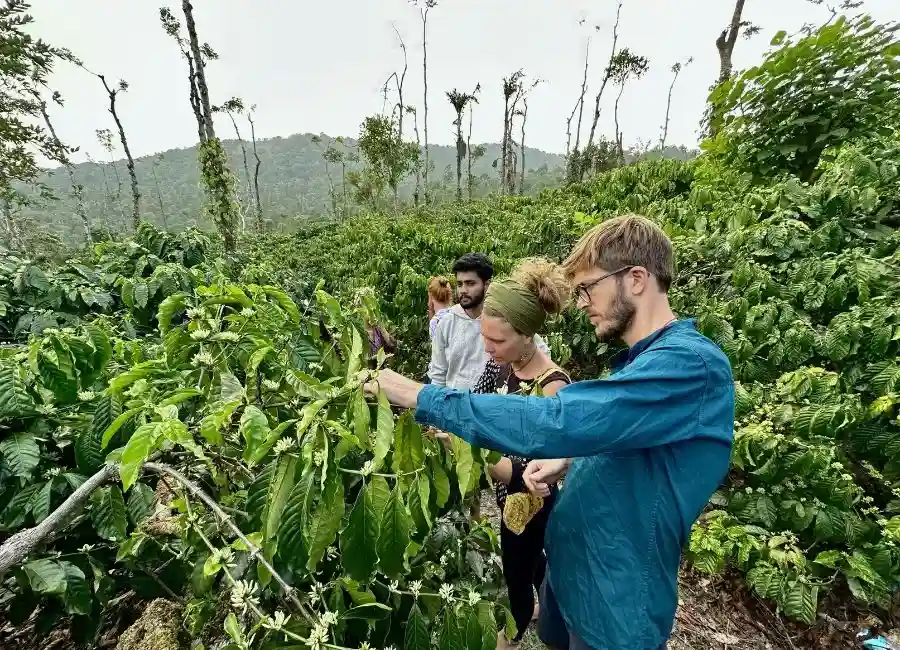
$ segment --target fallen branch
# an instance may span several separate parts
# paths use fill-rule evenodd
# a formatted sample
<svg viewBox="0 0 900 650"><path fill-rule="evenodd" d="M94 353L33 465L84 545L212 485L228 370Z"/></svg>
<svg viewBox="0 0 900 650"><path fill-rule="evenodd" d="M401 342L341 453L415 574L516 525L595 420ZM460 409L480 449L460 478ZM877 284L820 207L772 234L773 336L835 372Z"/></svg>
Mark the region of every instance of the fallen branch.
<svg viewBox="0 0 900 650"><path fill-rule="evenodd" d="M243 543L249 551L251 559L255 558L261 563L276 581L293 604L297 607L310 623L314 623L317 619L306 607L296 594L296 589L287 583L266 559L260 549L248 539L217 502L198 486L181 473L170 466L152 462L148 462L143 465L144 470L171 477L177 481L202 502L214 513L221 523L225 524Z"/></svg>
<svg viewBox="0 0 900 650"><path fill-rule="evenodd" d="M95 490L118 475L118 467L114 465L105 465L102 469L89 478L80 486L57 508L45 519L34 527L17 532L0 545L0 577L4 576L7 570L21 562L40 545L51 540L69 521L71 517L80 509Z"/></svg>

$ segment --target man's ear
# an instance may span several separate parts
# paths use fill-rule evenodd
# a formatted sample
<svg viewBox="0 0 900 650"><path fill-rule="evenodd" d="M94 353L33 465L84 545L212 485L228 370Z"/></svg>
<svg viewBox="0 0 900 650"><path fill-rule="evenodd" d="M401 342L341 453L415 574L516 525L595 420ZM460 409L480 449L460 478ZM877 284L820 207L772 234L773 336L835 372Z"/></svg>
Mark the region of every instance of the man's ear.
<svg viewBox="0 0 900 650"><path fill-rule="evenodd" d="M648 271L642 267L635 267L628 272L632 283L632 293L635 295L641 295L649 288L650 276Z"/></svg>
<svg viewBox="0 0 900 650"><path fill-rule="evenodd" d="M489 280L485 281L485 290L490 286L491 282L490 278Z"/></svg>

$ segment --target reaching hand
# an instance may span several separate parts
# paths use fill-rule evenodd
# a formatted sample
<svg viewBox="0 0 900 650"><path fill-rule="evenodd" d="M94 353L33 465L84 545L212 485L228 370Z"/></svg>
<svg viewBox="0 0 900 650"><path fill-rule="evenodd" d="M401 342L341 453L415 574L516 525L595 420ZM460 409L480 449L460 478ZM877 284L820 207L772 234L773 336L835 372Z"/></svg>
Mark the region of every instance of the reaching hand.
<svg viewBox="0 0 900 650"><path fill-rule="evenodd" d="M523 473L524 482L528 490L534 495L546 498L550 493L551 486L557 483L567 472L569 465L569 459L547 459L543 460L534 460L529 462Z"/></svg>
<svg viewBox="0 0 900 650"><path fill-rule="evenodd" d="M418 394L422 388L422 385L389 369L378 370L377 378L365 384L364 389L370 395L377 395L379 391L383 392L390 402L395 405L406 408L415 408Z"/></svg>

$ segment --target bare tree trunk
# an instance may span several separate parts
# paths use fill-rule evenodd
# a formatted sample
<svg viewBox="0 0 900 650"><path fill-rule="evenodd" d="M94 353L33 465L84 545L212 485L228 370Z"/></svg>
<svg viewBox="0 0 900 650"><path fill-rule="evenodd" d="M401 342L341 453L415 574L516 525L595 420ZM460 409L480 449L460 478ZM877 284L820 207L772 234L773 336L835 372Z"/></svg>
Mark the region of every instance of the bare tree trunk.
<svg viewBox="0 0 900 650"><path fill-rule="evenodd" d="M196 70L193 57L187 50L182 51L188 62L190 91L189 98L193 113L197 122L199 143L206 143L206 133L203 116L200 103L199 92L197 88L197 79Z"/></svg>
<svg viewBox="0 0 900 650"><path fill-rule="evenodd" d="M501 142L500 195L504 194L506 190L507 178L506 179L507 172L509 141L510 120L509 101L509 96L505 96L503 136Z"/></svg>
<svg viewBox="0 0 900 650"><path fill-rule="evenodd" d="M425 8L420 10L422 21L423 65L423 82L424 86L423 99L423 105L424 109L423 118L424 148L425 159L424 170L424 198L426 206L429 202L428 176L430 163L429 154L428 125L428 84L427 61L427 16L429 9L427 5Z"/></svg>
<svg viewBox="0 0 900 650"><path fill-rule="evenodd" d="M102 73L95 75L101 80L109 98L109 106L108 111L112 116L117 127L119 136L126 158L126 166L130 176L133 205L132 212L132 227L136 233L140 224L140 200L141 196L137 179L134 161L132 157L123 125L117 113L116 106L116 97L120 89L124 90L127 87L124 82L120 82L120 88L115 90L111 89Z"/></svg>
<svg viewBox="0 0 900 650"><path fill-rule="evenodd" d="M618 115L620 100L624 91L625 84L624 81L621 85L614 104L614 119L617 149L617 158L620 165L623 161L622 134L620 130Z"/></svg>
<svg viewBox="0 0 900 650"><path fill-rule="evenodd" d="M420 199L422 195L422 164L418 163L416 166L416 184L414 192L414 205L418 208ZM414 121L414 132L416 140L417 148L421 153L422 148L420 138L417 120L417 113L414 109L412 113Z"/></svg>
<svg viewBox="0 0 900 650"><path fill-rule="evenodd" d="M105 198L104 221L107 231L107 235L110 239L113 234L112 221L110 217L110 204L112 196L110 188L105 164L95 163L99 168L103 177L105 192Z"/></svg>
<svg viewBox="0 0 900 650"><path fill-rule="evenodd" d="M720 72L718 81L719 85L731 77L733 67L732 58L735 45L740 31L742 14L745 3L745 0L736 0L731 22L728 28L722 32L716 41L716 44L720 60Z"/></svg>
<svg viewBox="0 0 900 650"><path fill-rule="evenodd" d="M261 159L258 153L257 146L257 142L255 136L255 124L252 117L252 108L250 113L248 113L248 118L251 128L251 133L253 153L255 160L255 165L253 181L253 185L254 189L256 206L257 228L258 232L263 232L264 228L263 214L261 204L259 185L259 176L261 164Z"/></svg>
<svg viewBox="0 0 900 650"><path fill-rule="evenodd" d="M717 85L721 84L730 78L733 70L733 51L742 26L742 14L746 0L736 0L732 17L729 27L722 31L716 41L716 45L720 61L720 68ZM714 136L721 126L722 116L713 108L710 113L709 127L710 135Z"/></svg>
<svg viewBox="0 0 900 650"><path fill-rule="evenodd" d="M4 223L9 237L10 247L18 250L24 252L24 245L19 232L12 213L12 202L8 197L4 197L3 202L3 209Z"/></svg>
<svg viewBox="0 0 900 650"><path fill-rule="evenodd" d="M583 80L579 97L574 106L572 112L567 120L567 135L566 156L568 157L570 153L571 137L571 124L577 111L578 117L575 135L575 141L574 150L578 152L580 141L580 134L582 125L584 102L587 86L590 46L591 39L589 37L586 47Z"/></svg>
<svg viewBox="0 0 900 650"><path fill-rule="evenodd" d="M205 75L205 64L203 60L195 23L193 15L193 8L190 0L182 0L182 6L185 17L185 23L189 38L190 48L194 60L196 85L202 111L206 139L211 140L216 137L212 117L212 113L207 82Z"/></svg>
<svg viewBox="0 0 900 650"><path fill-rule="evenodd" d="M231 111L226 111L233 125L242 153L246 184L246 203L248 207L251 203L252 199L252 188L248 160L248 155L246 145L240 133L240 131L233 114Z"/></svg>
<svg viewBox="0 0 900 650"><path fill-rule="evenodd" d="M665 147L670 119L670 113L673 91L675 85L681 69L680 65L676 65L674 68L674 74L668 93L666 113L659 146L661 156Z"/></svg>
<svg viewBox="0 0 900 650"><path fill-rule="evenodd" d="M115 197L115 203L122 221L123 232L127 231L128 225L127 220L122 202L122 182L115 159L111 151L110 153L110 166L113 170L116 179L117 189Z"/></svg>
<svg viewBox="0 0 900 650"><path fill-rule="evenodd" d="M613 35L611 51L609 59L602 81L600 89L595 98L595 102L594 113L588 140L585 149L590 149L594 141L596 130L600 115L600 102L610 77L610 70L612 62L615 56L618 38L618 29L620 22L620 17L623 4L623 0L619 0L617 7L616 17L613 29ZM584 171L583 166L579 173L579 179L583 177Z"/></svg>
<svg viewBox="0 0 900 650"><path fill-rule="evenodd" d="M45 123L57 149L59 157L59 161L66 168L75 201L75 207L76 213L81 221L83 226L86 245L90 247L93 243L91 232L90 224L85 207L83 195L83 186L78 183L75 176L75 170L74 166L66 153L65 147L56 132L49 115L46 103L38 98L42 115L44 119Z"/></svg>
<svg viewBox="0 0 900 650"><path fill-rule="evenodd" d="M164 231L168 232L169 228L167 220L167 216L164 209L163 200L161 195L161 191L157 175L156 176L155 166L152 166L151 169L154 180L160 211Z"/></svg>
<svg viewBox="0 0 900 650"><path fill-rule="evenodd" d="M457 112L456 124L457 128L456 153L456 173L457 181L456 198L458 202L462 202L462 159L466 152L466 144L462 136L462 112L461 110Z"/></svg>
<svg viewBox="0 0 900 650"><path fill-rule="evenodd" d="M528 108L527 103L527 98L523 97L523 109L521 113L522 118L521 129L521 133L520 156L521 156L520 165L519 195L524 195L525 165L526 160L525 153L525 128L527 117L527 112Z"/></svg>
<svg viewBox="0 0 900 650"><path fill-rule="evenodd" d="M466 145L467 149L467 179L468 201L472 200L473 183L472 172L472 151L471 142L473 123L473 107L471 102L469 108L469 126Z"/></svg>

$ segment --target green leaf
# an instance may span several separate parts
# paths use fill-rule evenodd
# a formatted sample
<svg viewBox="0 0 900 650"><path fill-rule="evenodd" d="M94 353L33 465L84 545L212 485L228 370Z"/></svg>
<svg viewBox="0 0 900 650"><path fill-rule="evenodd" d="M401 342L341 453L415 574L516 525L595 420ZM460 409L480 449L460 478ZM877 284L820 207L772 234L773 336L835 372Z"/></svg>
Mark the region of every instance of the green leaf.
<svg viewBox="0 0 900 650"><path fill-rule="evenodd" d="M33 434L29 433L18 433L7 437L0 442L0 450L7 465L14 475L26 479L30 478L33 471L38 465L40 461L40 448Z"/></svg>
<svg viewBox="0 0 900 650"><path fill-rule="evenodd" d="M374 455L374 461L376 468L380 468L390 448L393 441L394 425L394 420L390 405L384 392L380 391L378 395L377 418L375 442L373 451Z"/></svg>
<svg viewBox="0 0 900 650"><path fill-rule="evenodd" d="M143 407L139 407L130 409L120 414L105 430L102 435L101 442L101 448L105 449L113 437L121 428L127 422L134 416L142 411Z"/></svg>
<svg viewBox="0 0 900 650"><path fill-rule="evenodd" d="M161 428L159 422L151 422L138 427L127 443L122 453L120 463L120 476L123 484L123 488L127 491L136 480L141 467L158 443L161 437Z"/></svg>
<svg viewBox="0 0 900 650"><path fill-rule="evenodd" d="M146 283L141 282L134 285L133 294L133 298L134 304L137 308L142 309L146 308L149 298L149 289Z"/></svg>
<svg viewBox="0 0 900 650"><path fill-rule="evenodd" d="M382 620L390 616L392 608L380 602L372 602L352 607L345 612L341 614L341 619L346 620L358 619L371 621Z"/></svg>
<svg viewBox="0 0 900 650"><path fill-rule="evenodd" d="M476 614L479 621L482 633L482 650L495 650L497 641L497 625L491 603L485 600L481 600L476 605Z"/></svg>
<svg viewBox="0 0 900 650"><path fill-rule="evenodd" d="M437 455L431 457L430 465L433 484L435 491L436 500L438 507L444 507L448 501L450 496L450 485L449 478Z"/></svg>
<svg viewBox="0 0 900 650"><path fill-rule="evenodd" d="M40 559L24 564L23 569L35 594L61 595L65 592L66 584L66 573L64 569L58 562L47 559Z"/></svg>
<svg viewBox="0 0 900 650"><path fill-rule="evenodd" d="M464 630L460 630L459 623L454 610L451 606L444 609L444 618L439 637L438 646L439 650L467 650L463 636Z"/></svg>
<svg viewBox="0 0 900 650"><path fill-rule="evenodd" d="M245 462L251 459L256 449L265 439L269 432L269 427L267 417L260 409L253 405L248 405L245 409L240 422L240 433L244 439L244 449L243 458Z"/></svg>
<svg viewBox="0 0 900 650"><path fill-rule="evenodd" d="M295 483L285 505L277 534L278 544L278 552L281 556L295 561L305 556L303 530L313 496L313 486L315 478L315 473L311 468L307 468L302 474L300 480ZM305 560L299 563L305 566Z"/></svg>
<svg viewBox="0 0 900 650"><path fill-rule="evenodd" d="M90 588L81 569L75 565L69 562L60 562L65 574L65 589L63 597L67 613L78 615L89 615L92 610L92 593Z"/></svg>
<svg viewBox="0 0 900 650"><path fill-rule="evenodd" d="M176 313L184 309L186 305L187 295L184 293L177 293L169 296L160 303L157 313L157 320L160 333L163 335L167 334L171 328L171 322Z"/></svg>
<svg viewBox="0 0 900 650"><path fill-rule="evenodd" d="M842 551L831 549L819 553L815 558L814 562L833 569L837 567L837 564L846 556Z"/></svg>
<svg viewBox="0 0 900 650"><path fill-rule="evenodd" d="M356 327L352 327L352 343L351 350L348 361L346 377L346 383L353 381L363 364L363 340L359 332Z"/></svg>
<svg viewBox="0 0 900 650"><path fill-rule="evenodd" d="M238 647L246 647L246 642L241 627L234 613L230 611L224 623L225 631Z"/></svg>
<svg viewBox="0 0 900 650"><path fill-rule="evenodd" d="M116 486L106 486L94 492L91 496L91 519L95 529L100 537L112 541L123 541L126 537L127 524L125 503L121 490Z"/></svg>
<svg viewBox="0 0 900 650"><path fill-rule="evenodd" d="M404 650L431 650L431 641L426 620L418 605L414 603L411 609L405 626L404 643Z"/></svg>
<svg viewBox="0 0 900 650"><path fill-rule="evenodd" d="M364 582L368 580L378 562L377 545L380 521L375 507L372 484L368 483L358 494L355 505L351 511L348 524L341 533L340 538L341 561L344 569L352 579Z"/></svg>
<svg viewBox="0 0 900 650"><path fill-rule="evenodd" d="M74 447L76 463L79 469L87 474L93 474L102 466L104 461L102 440L103 434L121 412L120 403L110 395L101 395L97 403L90 425L79 433L76 439Z"/></svg>
<svg viewBox="0 0 900 650"><path fill-rule="evenodd" d="M352 399L352 408L354 432L358 439L364 444L368 445L368 435L371 417L371 412L362 390L354 391Z"/></svg>
<svg viewBox="0 0 900 650"><path fill-rule="evenodd" d="M296 418L282 422L269 432L265 439L255 450L248 464L252 466L263 460L268 454L271 449L284 434L286 430L297 422Z"/></svg>
<svg viewBox="0 0 900 650"><path fill-rule="evenodd" d="M4 364L0 366L0 419L20 416L32 413L34 409L34 404L26 389L18 367Z"/></svg>
<svg viewBox="0 0 900 650"><path fill-rule="evenodd" d="M474 468L474 459L471 446L465 441L457 436L453 436L452 441L452 448L460 493L463 497L467 494L469 486L472 480L472 475Z"/></svg>
<svg viewBox="0 0 900 650"><path fill-rule="evenodd" d="M127 502L127 507L128 517L132 524L136 527L147 517L153 512L154 505L156 501L156 495L154 490L144 483L136 483L130 492Z"/></svg>
<svg viewBox="0 0 900 650"><path fill-rule="evenodd" d="M339 530L345 507L344 500L344 490L341 475L335 471L327 483L316 511L311 519L309 534L310 545L307 567L310 571L314 571L325 551L334 541Z"/></svg>
<svg viewBox="0 0 900 650"><path fill-rule="evenodd" d="M269 489L269 494L264 521L263 536L264 542L275 538L286 502L294 486L296 470L298 462L297 456L283 454L278 459L274 477Z"/></svg>
<svg viewBox="0 0 900 650"><path fill-rule="evenodd" d="M770 42L771 47L778 46L782 45L787 35L787 33L784 29L775 34Z"/></svg>
<svg viewBox="0 0 900 650"><path fill-rule="evenodd" d="M51 500L55 480L51 479L42 485L33 498L31 507L35 522L39 523L45 519L50 514Z"/></svg>
<svg viewBox="0 0 900 650"><path fill-rule="evenodd" d="M410 522L406 507L398 485L393 490L384 509L381 521L377 543L377 552L381 571L390 578L399 579L404 573L404 562L406 549L410 542Z"/></svg>
<svg viewBox="0 0 900 650"><path fill-rule="evenodd" d="M465 648L479 649L483 644L483 632L481 628L480 621L475 612L471 607L465 607L462 611L462 620L460 624L465 626L463 637L464 637Z"/></svg>

